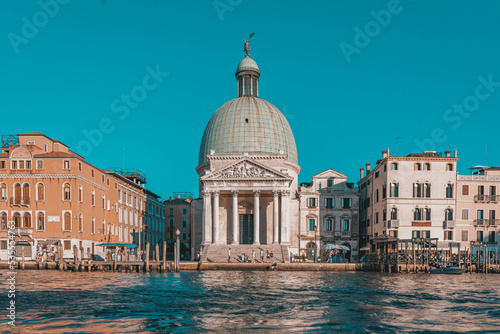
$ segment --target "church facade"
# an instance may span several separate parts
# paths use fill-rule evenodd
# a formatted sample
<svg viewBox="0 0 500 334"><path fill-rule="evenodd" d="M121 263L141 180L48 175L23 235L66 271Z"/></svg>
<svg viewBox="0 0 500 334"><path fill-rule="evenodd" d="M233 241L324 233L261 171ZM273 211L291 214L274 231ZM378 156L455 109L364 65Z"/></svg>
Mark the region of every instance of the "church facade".
<svg viewBox="0 0 500 334"><path fill-rule="evenodd" d="M260 72L256 62L250 56L250 48L248 40L245 45L246 56L239 64L236 71L237 89L237 98L226 103L215 112L208 123L201 142L199 156L199 163L196 169L199 176L199 198L193 201L194 238L193 257L203 247L202 253L209 248L227 249L241 245L250 245L257 250L272 247L283 250L283 260L288 259L289 255L284 253L298 254L300 246L300 200L298 178L300 169L295 141L290 125L284 116L274 105L259 97L259 82Z"/></svg>

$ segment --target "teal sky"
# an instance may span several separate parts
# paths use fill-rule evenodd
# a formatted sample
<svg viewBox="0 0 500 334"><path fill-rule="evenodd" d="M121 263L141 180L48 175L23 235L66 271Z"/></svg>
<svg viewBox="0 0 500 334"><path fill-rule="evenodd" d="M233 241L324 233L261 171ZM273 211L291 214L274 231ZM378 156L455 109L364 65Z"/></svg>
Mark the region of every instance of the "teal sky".
<svg viewBox="0 0 500 334"><path fill-rule="evenodd" d="M442 1L335 1L261 1L239 0L195 1L133 0L66 0L49 15L41 14L41 3L53 4L55 0L29 1L4 1L0 17L0 86L1 134L41 132L68 145L98 167L122 167L124 151L125 167L140 169L147 174L149 188L166 198L174 191L198 192L196 168L201 137L211 115L225 102L236 97L235 68L243 56L243 38L255 31L251 44L251 54L261 68L260 97L270 101L286 115L295 135L301 168L300 181L309 181L313 175L329 168L347 174L352 183L358 180L360 167L381 157L381 150L390 147L391 155L396 155L396 140L400 156L433 148L438 151L458 149L459 169L464 174L472 165L500 165L499 131L500 87L500 2ZM148 69L164 72L159 83L148 81L149 90L140 89ZM92 145L84 134L99 128L100 122L108 131ZM119 99L132 93L146 93L137 104L126 104ZM341 48L347 45L353 52L347 57ZM465 104L460 113L453 106ZM356 36L360 30L368 36Z"/></svg>

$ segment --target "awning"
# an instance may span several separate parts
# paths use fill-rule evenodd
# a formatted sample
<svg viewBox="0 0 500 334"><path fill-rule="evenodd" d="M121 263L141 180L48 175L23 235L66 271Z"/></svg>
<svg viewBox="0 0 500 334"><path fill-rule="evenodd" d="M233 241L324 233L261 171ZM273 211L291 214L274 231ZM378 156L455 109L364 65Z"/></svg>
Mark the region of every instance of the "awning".
<svg viewBox="0 0 500 334"><path fill-rule="evenodd" d="M135 248L138 246L134 244L116 243L102 243L104 244L99 244L96 246L111 247L122 247L131 248Z"/></svg>
<svg viewBox="0 0 500 334"><path fill-rule="evenodd" d="M368 245L366 246L365 246L361 248L360 247L360 251L370 251L370 246Z"/></svg>

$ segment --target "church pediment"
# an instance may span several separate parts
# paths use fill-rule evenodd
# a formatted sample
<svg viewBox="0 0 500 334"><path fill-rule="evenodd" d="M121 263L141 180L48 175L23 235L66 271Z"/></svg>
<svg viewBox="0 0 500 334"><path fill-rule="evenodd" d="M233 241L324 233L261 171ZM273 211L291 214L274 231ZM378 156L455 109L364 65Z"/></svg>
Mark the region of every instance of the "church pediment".
<svg viewBox="0 0 500 334"><path fill-rule="evenodd" d="M347 176L343 174L338 172L331 169L327 169L329 170L324 171L313 176L313 178L347 178Z"/></svg>
<svg viewBox="0 0 500 334"><path fill-rule="evenodd" d="M274 180L291 181L294 179L288 175L284 174L255 161L248 159L243 159L205 176L201 177L201 180L207 181L212 180Z"/></svg>

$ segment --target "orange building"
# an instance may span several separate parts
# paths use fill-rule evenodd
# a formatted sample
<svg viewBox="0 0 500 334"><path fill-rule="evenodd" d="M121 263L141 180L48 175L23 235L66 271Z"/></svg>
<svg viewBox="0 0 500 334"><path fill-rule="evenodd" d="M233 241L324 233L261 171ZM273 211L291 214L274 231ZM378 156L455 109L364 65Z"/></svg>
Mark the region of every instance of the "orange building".
<svg viewBox="0 0 500 334"><path fill-rule="evenodd" d="M17 136L2 136L2 149L0 159L0 259L7 259L8 222L13 222L15 229L16 256L21 256L21 249L24 245L26 259L34 259L38 252L46 249L49 257L54 252L56 243L61 241L64 249L64 258L73 258L75 249L78 249L79 257L89 258L91 254L103 256L104 247L96 246L102 242L133 242L137 239L126 235L140 234L142 217L141 212L145 197L143 187L139 184L132 185L115 173L100 169L86 162L84 158L73 152L67 146L40 133L24 133ZM126 187L133 188L130 207L127 213L131 220L119 220L119 209L123 200L119 196L119 190L125 187L126 182ZM136 198L136 204L132 201Z"/></svg>

